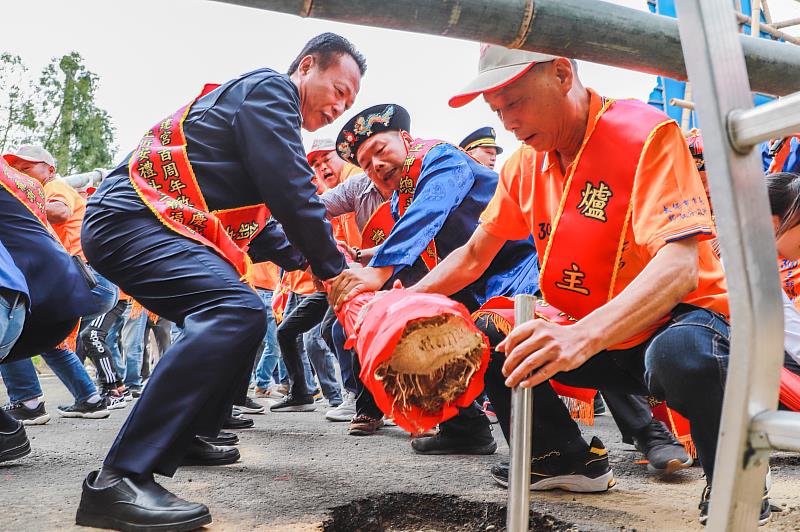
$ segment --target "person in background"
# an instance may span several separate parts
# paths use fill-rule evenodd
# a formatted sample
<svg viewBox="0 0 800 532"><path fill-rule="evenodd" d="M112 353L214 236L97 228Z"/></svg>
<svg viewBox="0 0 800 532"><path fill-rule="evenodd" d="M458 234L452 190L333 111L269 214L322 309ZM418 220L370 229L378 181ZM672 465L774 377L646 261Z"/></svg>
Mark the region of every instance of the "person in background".
<svg viewBox="0 0 800 532"><path fill-rule="evenodd" d="M80 240L80 230L85 210L86 202L72 187L56 176L55 159L45 148L34 145L23 145L12 154L5 154L4 158L9 165L37 180L43 187L46 203L46 218L67 253L84 261ZM74 400L73 405L64 405L57 408L59 414L66 417L98 419L108 417L108 403L92 382L79 358L66 342L40 353L43 359L69 390ZM11 402L5 407L9 414L26 424L34 425L47 423L50 417L45 408L38 376L30 358L0 365L0 372L6 385ZM93 272L98 283L92 291L98 302L104 309L114 305L117 296L116 289L109 281ZM93 363L100 368L101 359L93 359ZM95 316L86 316L83 321L90 320Z"/></svg>
<svg viewBox="0 0 800 532"><path fill-rule="evenodd" d="M459 147L461 148L483 165L491 169L495 168L497 156L503 153L503 149L496 144L496 131L492 128L487 126L478 129L467 136L459 143Z"/></svg>

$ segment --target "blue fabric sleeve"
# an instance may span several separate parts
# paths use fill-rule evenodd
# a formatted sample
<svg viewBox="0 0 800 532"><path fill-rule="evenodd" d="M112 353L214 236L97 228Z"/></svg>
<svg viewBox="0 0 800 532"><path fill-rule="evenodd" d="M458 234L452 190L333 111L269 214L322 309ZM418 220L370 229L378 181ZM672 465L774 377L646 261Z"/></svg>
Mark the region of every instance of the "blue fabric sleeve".
<svg viewBox="0 0 800 532"><path fill-rule="evenodd" d="M250 92L234 116L232 126L243 164L259 190L264 201L277 221L281 223L288 239L307 259L315 275L322 279L329 279L339 274L345 267L345 259L336 246L325 208L318 198L312 181L313 173L307 162L300 132L301 120L299 96L292 82L286 76L274 76L265 79Z"/></svg>
<svg viewBox="0 0 800 532"><path fill-rule="evenodd" d="M451 212L457 208L468 194L474 184L475 176L466 158L468 156L451 145L445 144L432 148L424 157L413 201L404 214L396 223L389 236L380 247L370 263L373 267L394 266L396 272L403 267L412 265L442 228Z"/></svg>

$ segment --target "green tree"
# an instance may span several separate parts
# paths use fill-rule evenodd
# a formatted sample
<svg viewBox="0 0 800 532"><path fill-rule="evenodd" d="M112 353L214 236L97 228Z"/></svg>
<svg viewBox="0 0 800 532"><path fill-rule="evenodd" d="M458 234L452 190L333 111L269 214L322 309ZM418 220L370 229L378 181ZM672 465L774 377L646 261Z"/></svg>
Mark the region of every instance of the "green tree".
<svg viewBox="0 0 800 532"><path fill-rule="evenodd" d="M0 93L0 154L10 150L12 145L32 140L33 136L32 132L36 124L33 100L34 89L27 75L28 71L19 56L4 53L0 55L0 87L5 88Z"/></svg>
<svg viewBox="0 0 800 532"><path fill-rule="evenodd" d="M0 99L0 145L5 152L13 146L25 143L41 144L56 157L58 173L64 175L112 165L114 150L114 130L107 112L94 104L99 81L97 76L84 66L80 55L76 51L59 58L54 58L43 70L36 85L31 83L25 67L18 56L3 54L0 58L0 86L10 87L9 94ZM19 80L10 84L7 80Z"/></svg>

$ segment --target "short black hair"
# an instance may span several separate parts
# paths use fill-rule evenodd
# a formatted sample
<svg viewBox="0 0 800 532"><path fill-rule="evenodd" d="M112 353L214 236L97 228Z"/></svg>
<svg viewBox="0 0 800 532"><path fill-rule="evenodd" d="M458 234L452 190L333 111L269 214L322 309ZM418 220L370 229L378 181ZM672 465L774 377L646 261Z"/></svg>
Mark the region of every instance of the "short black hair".
<svg viewBox="0 0 800 532"><path fill-rule="evenodd" d="M780 222L777 233L780 235L786 231L800 224L800 175L788 172L778 172L766 176L766 182L771 209L771 213L779 218Z"/></svg>
<svg viewBox="0 0 800 532"><path fill-rule="evenodd" d="M311 54L319 64L321 69L327 69L334 57L338 57L344 54L350 55L355 61L359 68L361 76L363 76L367 67L365 57L354 47L352 43L345 38L337 34L331 32L327 32L319 35L308 41L299 54L289 66L288 73L290 75L296 72L303 57Z"/></svg>

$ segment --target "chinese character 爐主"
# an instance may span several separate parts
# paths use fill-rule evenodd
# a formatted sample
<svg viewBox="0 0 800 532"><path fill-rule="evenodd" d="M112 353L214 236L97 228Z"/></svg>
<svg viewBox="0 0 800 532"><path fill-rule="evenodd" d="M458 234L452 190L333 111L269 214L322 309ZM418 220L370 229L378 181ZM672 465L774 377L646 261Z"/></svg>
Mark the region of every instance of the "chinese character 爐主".
<svg viewBox="0 0 800 532"><path fill-rule="evenodd" d="M556 282L555 286L562 289L572 291L584 295L589 295L590 292L588 288L582 286L583 280L585 278L586 274L580 270L579 266L575 263L571 263L571 269L564 269L562 272L564 276L561 282Z"/></svg>
<svg viewBox="0 0 800 532"><path fill-rule="evenodd" d="M582 200L577 207L582 215L605 222L607 221L605 210L613 193L606 183L600 181L599 187L595 187L591 182L587 181L585 189L581 191Z"/></svg>

